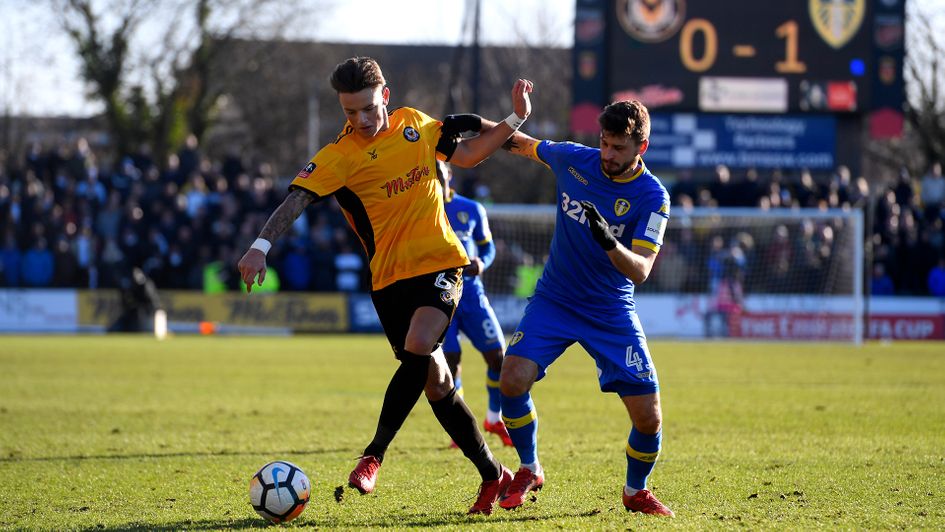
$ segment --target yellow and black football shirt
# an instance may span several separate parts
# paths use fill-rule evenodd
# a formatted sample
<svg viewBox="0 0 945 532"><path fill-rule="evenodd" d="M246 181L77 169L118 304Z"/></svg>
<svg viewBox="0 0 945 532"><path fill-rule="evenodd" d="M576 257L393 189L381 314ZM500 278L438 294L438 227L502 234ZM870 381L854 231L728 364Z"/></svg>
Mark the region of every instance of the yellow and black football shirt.
<svg viewBox="0 0 945 532"><path fill-rule="evenodd" d="M436 174L436 159L447 160L452 154L456 140L446 139L441 143L441 123L415 109L405 107L389 112L389 128L369 140L357 135L349 122L335 141L321 149L291 183L290 188L299 187L323 197L335 195L349 224L359 236L369 258L373 290L379 290L397 281L454 267L460 267L469 263L462 245L451 228L445 213L441 190Z"/></svg>

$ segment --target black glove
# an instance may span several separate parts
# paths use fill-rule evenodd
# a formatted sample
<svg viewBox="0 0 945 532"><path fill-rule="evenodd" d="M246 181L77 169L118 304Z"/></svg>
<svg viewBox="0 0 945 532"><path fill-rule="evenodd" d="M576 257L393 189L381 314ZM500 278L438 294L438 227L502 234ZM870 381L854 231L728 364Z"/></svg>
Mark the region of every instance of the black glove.
<svg viewBox="0 0 945 532"><path fill-rule="evenodd" d="M609 251L613 249L617 246L617 241L611 232L608 224L591 202L585 200L580 202L585 211L585 215L589 223L590 229L593 237L597 242L605 251Z"/></svg>

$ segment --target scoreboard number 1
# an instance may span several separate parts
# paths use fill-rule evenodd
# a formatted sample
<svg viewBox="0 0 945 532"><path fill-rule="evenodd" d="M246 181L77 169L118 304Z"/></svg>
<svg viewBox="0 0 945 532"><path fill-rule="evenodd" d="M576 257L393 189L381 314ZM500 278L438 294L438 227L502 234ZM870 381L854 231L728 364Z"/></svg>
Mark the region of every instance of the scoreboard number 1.
<svg viewBox="0 0 945 532"><path fill-rule="evenodd" d="M705 72L713 66L718 56L718 37L716 28L710 21L702 18L694 18L685 23L680 33L679 48L680 59L685 67L692 72ZM784 74L798 74L807 72L806 64L798 59L798 25L795 20L791 19L776 27L775 36L785 40L785 51L784 60L775 63L774 68L776 72ZM701 34L704 44L704 49L701 57L696 57L693 48L693 42L696 34ZM749 45L736 45L736 55L740 57L754 55L754 48Z"/></svg>

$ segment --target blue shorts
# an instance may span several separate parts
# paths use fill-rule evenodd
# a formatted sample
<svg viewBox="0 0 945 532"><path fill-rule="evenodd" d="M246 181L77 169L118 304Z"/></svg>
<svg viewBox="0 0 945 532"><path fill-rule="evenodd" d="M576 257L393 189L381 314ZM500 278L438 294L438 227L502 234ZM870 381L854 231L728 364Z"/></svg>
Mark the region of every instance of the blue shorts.
<svg viewBox="0 0 945 532"><path fill-rule="evenodd" d="M650 394L660 391L657 374L650 355L643 330L635 311L629 310L604 316L592 316L541 296L535 296L530 300L518 327L510 341L507 354L521 357L535 362L539 367L538 379L543 378L548 367L574 342L579 342L595 361L601 391L617 393L621 396Z"/></svg>
<svg viewBox="0 0 945 532"><path fill-rule="evenodd" d="M498 321L485 293L483 285L477 278L465 281L463 294L443 341L443 351L447 353L457 353L461 352L458 334L462 332L480 352L505 348L505 340Z"/></svg>

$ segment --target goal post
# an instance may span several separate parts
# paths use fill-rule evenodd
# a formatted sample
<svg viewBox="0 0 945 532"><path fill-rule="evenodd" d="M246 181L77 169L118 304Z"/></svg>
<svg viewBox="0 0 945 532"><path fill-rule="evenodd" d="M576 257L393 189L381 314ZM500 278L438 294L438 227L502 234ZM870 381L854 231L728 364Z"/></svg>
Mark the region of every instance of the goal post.
<svg viewBox="0 0 945 532"><path fill-rule="evenodd" d="M751 208L673 209L658 259L649 280L637 288L635 298L643 325L650 337L735 338L763 340L838 341L861 343L864 337L864 222L861 210L807 209L764 210ZM482 277L506 334L514 329L550 249L556 214L554 205L494 205L486 207L497 250L495 262Z"/></svg>

